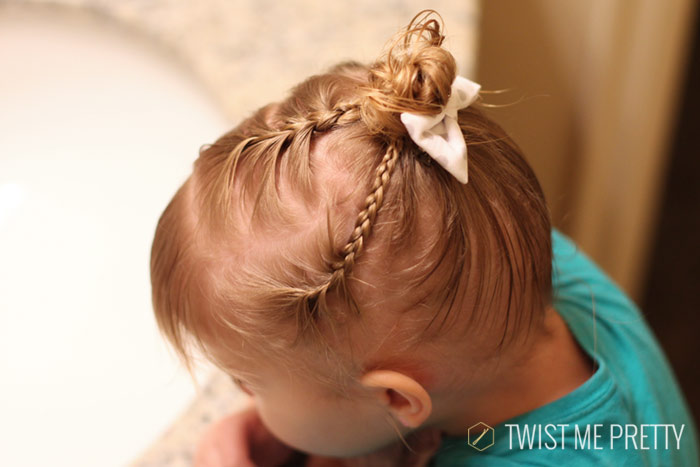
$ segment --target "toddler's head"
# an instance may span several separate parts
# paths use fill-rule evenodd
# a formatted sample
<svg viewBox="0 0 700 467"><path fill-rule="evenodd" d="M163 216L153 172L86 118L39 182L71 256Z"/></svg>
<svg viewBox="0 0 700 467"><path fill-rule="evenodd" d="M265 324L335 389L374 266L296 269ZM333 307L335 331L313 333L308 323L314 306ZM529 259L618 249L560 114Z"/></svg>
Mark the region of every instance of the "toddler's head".
<svg viewBox="0 0 700 467"><path fill-rule="evenodd" d="M459 111L458 121L468 148L469 182L463 185L414 144L400 118L402 112L435 116L446 106L456 74L455 60L441 45L443 38L438 21L422 15L397 36L386 55L370 66L352 62L342 63L297 85L286 100L265 106L216 141L202 149L191 174L164 211L155 234L151 264L154 308L159 326L187 364L200 351L254 396L261 418L275 435L295 448L318 454L348 456L374 450L419 427L438 426L449 418L455 393L463 397L487 388L493 369L519 352L539 330L551 293L550 221L541 188L515 143L474 105Z"/></svg>

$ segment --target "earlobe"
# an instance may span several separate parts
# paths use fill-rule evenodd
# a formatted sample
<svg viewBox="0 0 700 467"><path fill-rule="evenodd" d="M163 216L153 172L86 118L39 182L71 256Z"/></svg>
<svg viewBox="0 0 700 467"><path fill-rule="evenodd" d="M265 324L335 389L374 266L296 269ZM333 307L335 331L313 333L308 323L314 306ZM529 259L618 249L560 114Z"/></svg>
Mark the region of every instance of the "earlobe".
<svg viewBox="0 0 700 467"><path fill-rule="evenodd" d="M373 370L366 373L361 379L361 384L372 390L378 399L401 423L407 427L415 428L421 425L430 415L432 411L432 402L430 396L422 385L413 378L402 373L390 370Z"/></svg>

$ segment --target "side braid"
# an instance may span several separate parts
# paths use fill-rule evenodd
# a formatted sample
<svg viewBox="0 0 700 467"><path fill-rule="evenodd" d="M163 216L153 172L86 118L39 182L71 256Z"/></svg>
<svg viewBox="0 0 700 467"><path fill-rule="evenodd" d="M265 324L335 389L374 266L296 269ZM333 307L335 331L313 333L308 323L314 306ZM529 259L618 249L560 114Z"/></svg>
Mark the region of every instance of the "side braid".
<svg viewBox="0 0 700 467"><path fill-rule="evenodd" d="M337 125L342 125L356 121L360 119L359 105L351 104L341 104L330 110L324 110L312 112L306 116L289 119L283 130L290 130L299 131L311 127L318 132L327 132Z"/></svg>
<svg viewBox="0 0 700 467"><path fill-rule="evenodd" d="M306 116L295 117L288 120L283 128L262 132L241 142L232 152L231 156L241 153L245 148L257 147L257 153L267 153L280 154L288 144L293 151L308 154L313 133L330 131L334 126L358 120L360 115L359 106L351 104L342 104L331 110L325 110L313 112ZM263 184L257 194L252 216L256 216L260 205L258 201L262 196L265 188L269 189L275 183ZM229 159L233 164L233 168L225 173L232 173L239 158L237 155ZM307 187L311 186L311 178L306 178L302 183ZM270 170L267 173L269 177L274 177L274 171Z"/></svg>
<svg viewBox="0 0 700 467"><path fill-rule="evenodd" d="M376 175L372 190L365 200L366 206L358 215L356 220L355 227L348 242L343 249L344 259L333 264L334 273L341 271L345 274L350 272L354 264L356 258L363 249L365 239L369 236L378 210L382 204L385 191L391 174L396 164L399 154L399 150L396 144L391 144L376 171Z"/></svg>
<svg viewBox="0 0 700 467"><path fill-rule="evenodd" d="M334 286L340 286L347 293L345 280L351 271L370 234L378 211L382 205L386 189L402 148L398 142L392 142L388 147L376 171L376 175L369 195L365 199L365 206L357 216L354 229L348 241L341 250L342 259L330 263L330 277L323 283L315 287L301 291L298 297L301 307L310 311L313 317L316 311L318 302L325 304L327 294ZM274 146L279 150L284 144L299 145L296 150L308 150L312 134L316 132L327 132L337 126L361 120L361 110L359 105L354 104L338 105L331 110L322 110L313 112L307 115L289 119L282 128L257 135L247 144L256 145L260 144ZM311 323L304 319L303 328Z"/></svg>
<svg viewBox="0 0 700 467"><path fill-rule="evenodd" d="M342 250L343 259L331 264L332 272L330 278L323 284L305 292L301 298L301 304L311 311L314 316L317 302L321 302L326 309L326 295L332 287L339 285L344 289L342 293L349 298L355 310L360 310L349 292L348 294L346 279L353 267L356 259L362 250L366 239L370 234L377 212L381 206L388 183L401 151L401 147L396 143L390 144L376 171L376 175L371 193L365 199L365 208L359 213L355 223L355 227L348 241Z"/></svg>

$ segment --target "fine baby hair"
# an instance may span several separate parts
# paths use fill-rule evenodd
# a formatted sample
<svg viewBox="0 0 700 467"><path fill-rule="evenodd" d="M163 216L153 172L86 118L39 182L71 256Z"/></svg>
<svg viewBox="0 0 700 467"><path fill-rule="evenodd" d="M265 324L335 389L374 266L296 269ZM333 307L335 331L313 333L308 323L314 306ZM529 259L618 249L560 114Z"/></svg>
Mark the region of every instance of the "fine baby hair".
<svg viewBox="0 0 700 467"><path fill-rule="evenodd" d="M151 261L153 303L158 325L188 366L197 351L254 388L256 362L266 360L316 379L338 394L350 396L358 372L390 362L415 369L432 368L437 355L448 366L452 353L463 358L466 346L479 342L480 355L494 355L523 340L541 324L544 311L551 298L551 247L549 214L540 185L515 142L480 110L480 99L455 113L468 155L468 183L460 182L412 139L400 115L436 116L443 112L452 95L457 69L454 58L444 47L441 19L433 11L420 12L390 43L385 54L371 65L345 61L296 85L285 100L267 105L199 152L192 173L165 209L156 228Z"/></svg>

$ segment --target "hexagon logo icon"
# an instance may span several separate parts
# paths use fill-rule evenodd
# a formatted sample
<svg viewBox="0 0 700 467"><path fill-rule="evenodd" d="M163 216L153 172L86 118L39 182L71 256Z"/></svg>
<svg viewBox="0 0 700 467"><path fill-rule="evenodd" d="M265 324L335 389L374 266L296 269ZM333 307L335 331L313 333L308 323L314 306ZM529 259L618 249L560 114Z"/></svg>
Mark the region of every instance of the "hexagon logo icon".
<svg viewBox="0 0 700 467"><path fill-rule="evenodd" d="M494 429L488 425L482 422L480 422L468 428L468 444L473 448L479 451L482 451L494 445Z"/></svg>

